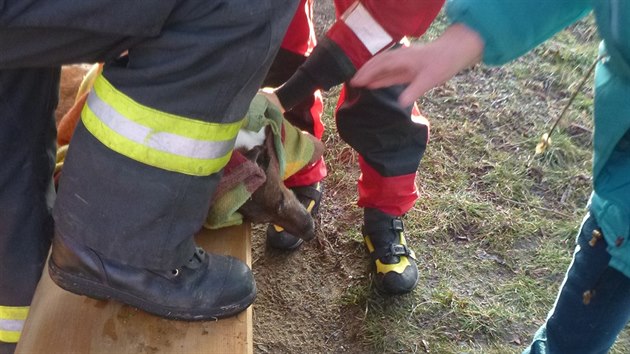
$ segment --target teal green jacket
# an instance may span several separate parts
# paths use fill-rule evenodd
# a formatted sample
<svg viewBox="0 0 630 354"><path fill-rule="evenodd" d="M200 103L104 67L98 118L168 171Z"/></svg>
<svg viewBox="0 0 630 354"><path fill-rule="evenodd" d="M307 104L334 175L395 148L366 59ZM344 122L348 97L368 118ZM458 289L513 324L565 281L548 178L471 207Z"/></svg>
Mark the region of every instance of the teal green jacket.
<svg viewBox="0 0 630 354"><path fill-rule="evenodd" d="M484 41L483 63L494 65L503 64L520 56L588 13L594 11L599 32L603 40L599 50L606 58L598 64L595 75L593 182L593 192L590 202L590 210L602 229L611 257L610 265L630 278L630 135L629 131L630 125L630 0L448 0L447 13L452 23L462 23L478 32Z"/></svg>

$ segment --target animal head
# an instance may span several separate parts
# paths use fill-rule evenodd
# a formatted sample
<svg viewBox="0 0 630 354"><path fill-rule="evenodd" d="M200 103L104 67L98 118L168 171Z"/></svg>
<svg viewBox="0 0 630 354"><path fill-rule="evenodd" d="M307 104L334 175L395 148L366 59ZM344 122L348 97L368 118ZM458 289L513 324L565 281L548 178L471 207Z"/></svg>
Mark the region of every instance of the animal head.
<svg viewBox="0 0 630 354"><path fill-rule="evenodd" d="M280 175L277 160L270 154L264 144L253 148L242 153L249 159L256 162L266 172L266 181L253 193L251 197L239 210L242 215L251 221L257 223L273 223L284 228L289 233L297 237L307 240L314 238L314 222L312 216L300 202L292 191L286 188Z"/></svg>

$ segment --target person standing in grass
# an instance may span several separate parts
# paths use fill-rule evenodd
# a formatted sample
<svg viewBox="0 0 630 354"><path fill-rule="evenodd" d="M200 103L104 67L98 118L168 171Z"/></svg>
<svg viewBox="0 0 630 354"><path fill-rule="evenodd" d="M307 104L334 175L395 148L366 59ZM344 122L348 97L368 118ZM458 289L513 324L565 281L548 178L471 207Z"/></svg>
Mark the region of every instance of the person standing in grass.
<svg viewBox="0 0 630 354"><path fill-rule="evenodd" d="M429 135L429 125L413 102L402 106L395 101L404 86L397 85L377 90L356 89L345 85L340 97L335 114L339 135L358 153L361 172L358 183L358 204L364 211L362 234L372 262L374 285L386 294L403 294L412 291L417 285L419 276L414 253L408 246L405 238L402 216L412 208L418 198L416 179L418 167L425 150ZM348 80L368 60L377 53L397 46L404 36L422 36L442 8L444 0L334 0L338 19L316 47L311 17L313 0L302 0L266 79L263 85L275 87L276 101L286 110L285 117L293 124L321 139L324 127L321 121L322 105L318 89L329 89ZM323 158L290 177L285 182L313 215L317 212L322 196L321 182L327 173ZM275 225L267 227L267 244L276 249L293 250L300 246L302 239Z"/></svg>
<svg viewBox="0 0 630 354"><path fill-rule="evenodd" d="M376 88L399 84L410 84L399 96L399 102L404 106L413 102L428 90L444 82L463 69L480 61L492 65L501 65L522 55L570 24L594 11L598 29L603 40L600 46L601 58L595 72L593 191L588 204L588 212L581 225L572 262L568 269L555 304L544 324L536 333L531 344L524 352L553 354L604 353L609 350L630 318L630 104L630 2L623 0L518 0L514 1L486 0L481 7L475 0L450 0L447 4L447 13L452 23L440 38L426 45L399 49L378 55L360 69L350 83L359 87Z"/></svg>

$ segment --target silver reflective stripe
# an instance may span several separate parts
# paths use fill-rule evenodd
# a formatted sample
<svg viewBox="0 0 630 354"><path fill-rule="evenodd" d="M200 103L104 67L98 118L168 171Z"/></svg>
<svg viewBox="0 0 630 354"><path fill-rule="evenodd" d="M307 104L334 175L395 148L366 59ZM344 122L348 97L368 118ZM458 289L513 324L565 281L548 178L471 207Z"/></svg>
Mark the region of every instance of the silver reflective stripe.
<svg viewBox="0 0 630 354"><path fill-rule="evenodd" d="M175 134L161 131L157 131L126 118L105 102L99 98L94 90L88 96L87 104L91 111L97 116L100 121L112 130L130 140L137 143L156 150L190 158L205 159L211 159L223 157L230 152L233 147L234 140L224 141L209 141L193 139Z"/></svg>
<svg viewBox="0 0 630 354"><path fill-rule="evenodd" d="M18 320L0 319L0 331L2 331L21 332L23 328L25 321L23 320Z"/></svg>
<svg viewBox="0 0 630 354"><path fill-rule="evenodd" d="M359 3L358 5L349 9L349 12L345 13L343 20L346 25L351 29L369 51L373 55L388 46L393 40L393 39L372 16L363 5Z"/></svg>

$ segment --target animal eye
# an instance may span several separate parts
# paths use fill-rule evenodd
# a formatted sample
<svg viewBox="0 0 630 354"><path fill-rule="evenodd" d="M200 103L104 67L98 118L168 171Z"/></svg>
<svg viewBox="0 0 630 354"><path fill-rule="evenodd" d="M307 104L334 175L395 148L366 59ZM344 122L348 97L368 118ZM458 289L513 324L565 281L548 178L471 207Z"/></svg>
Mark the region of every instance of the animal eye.
<svg viewBox="0 0 630 354"><path fill-rule="evenodd" d="M278 212L282 212L285 208L285 201L286 197L285 195L281 193L280 196L280 198L278 204Z"/></svg>

